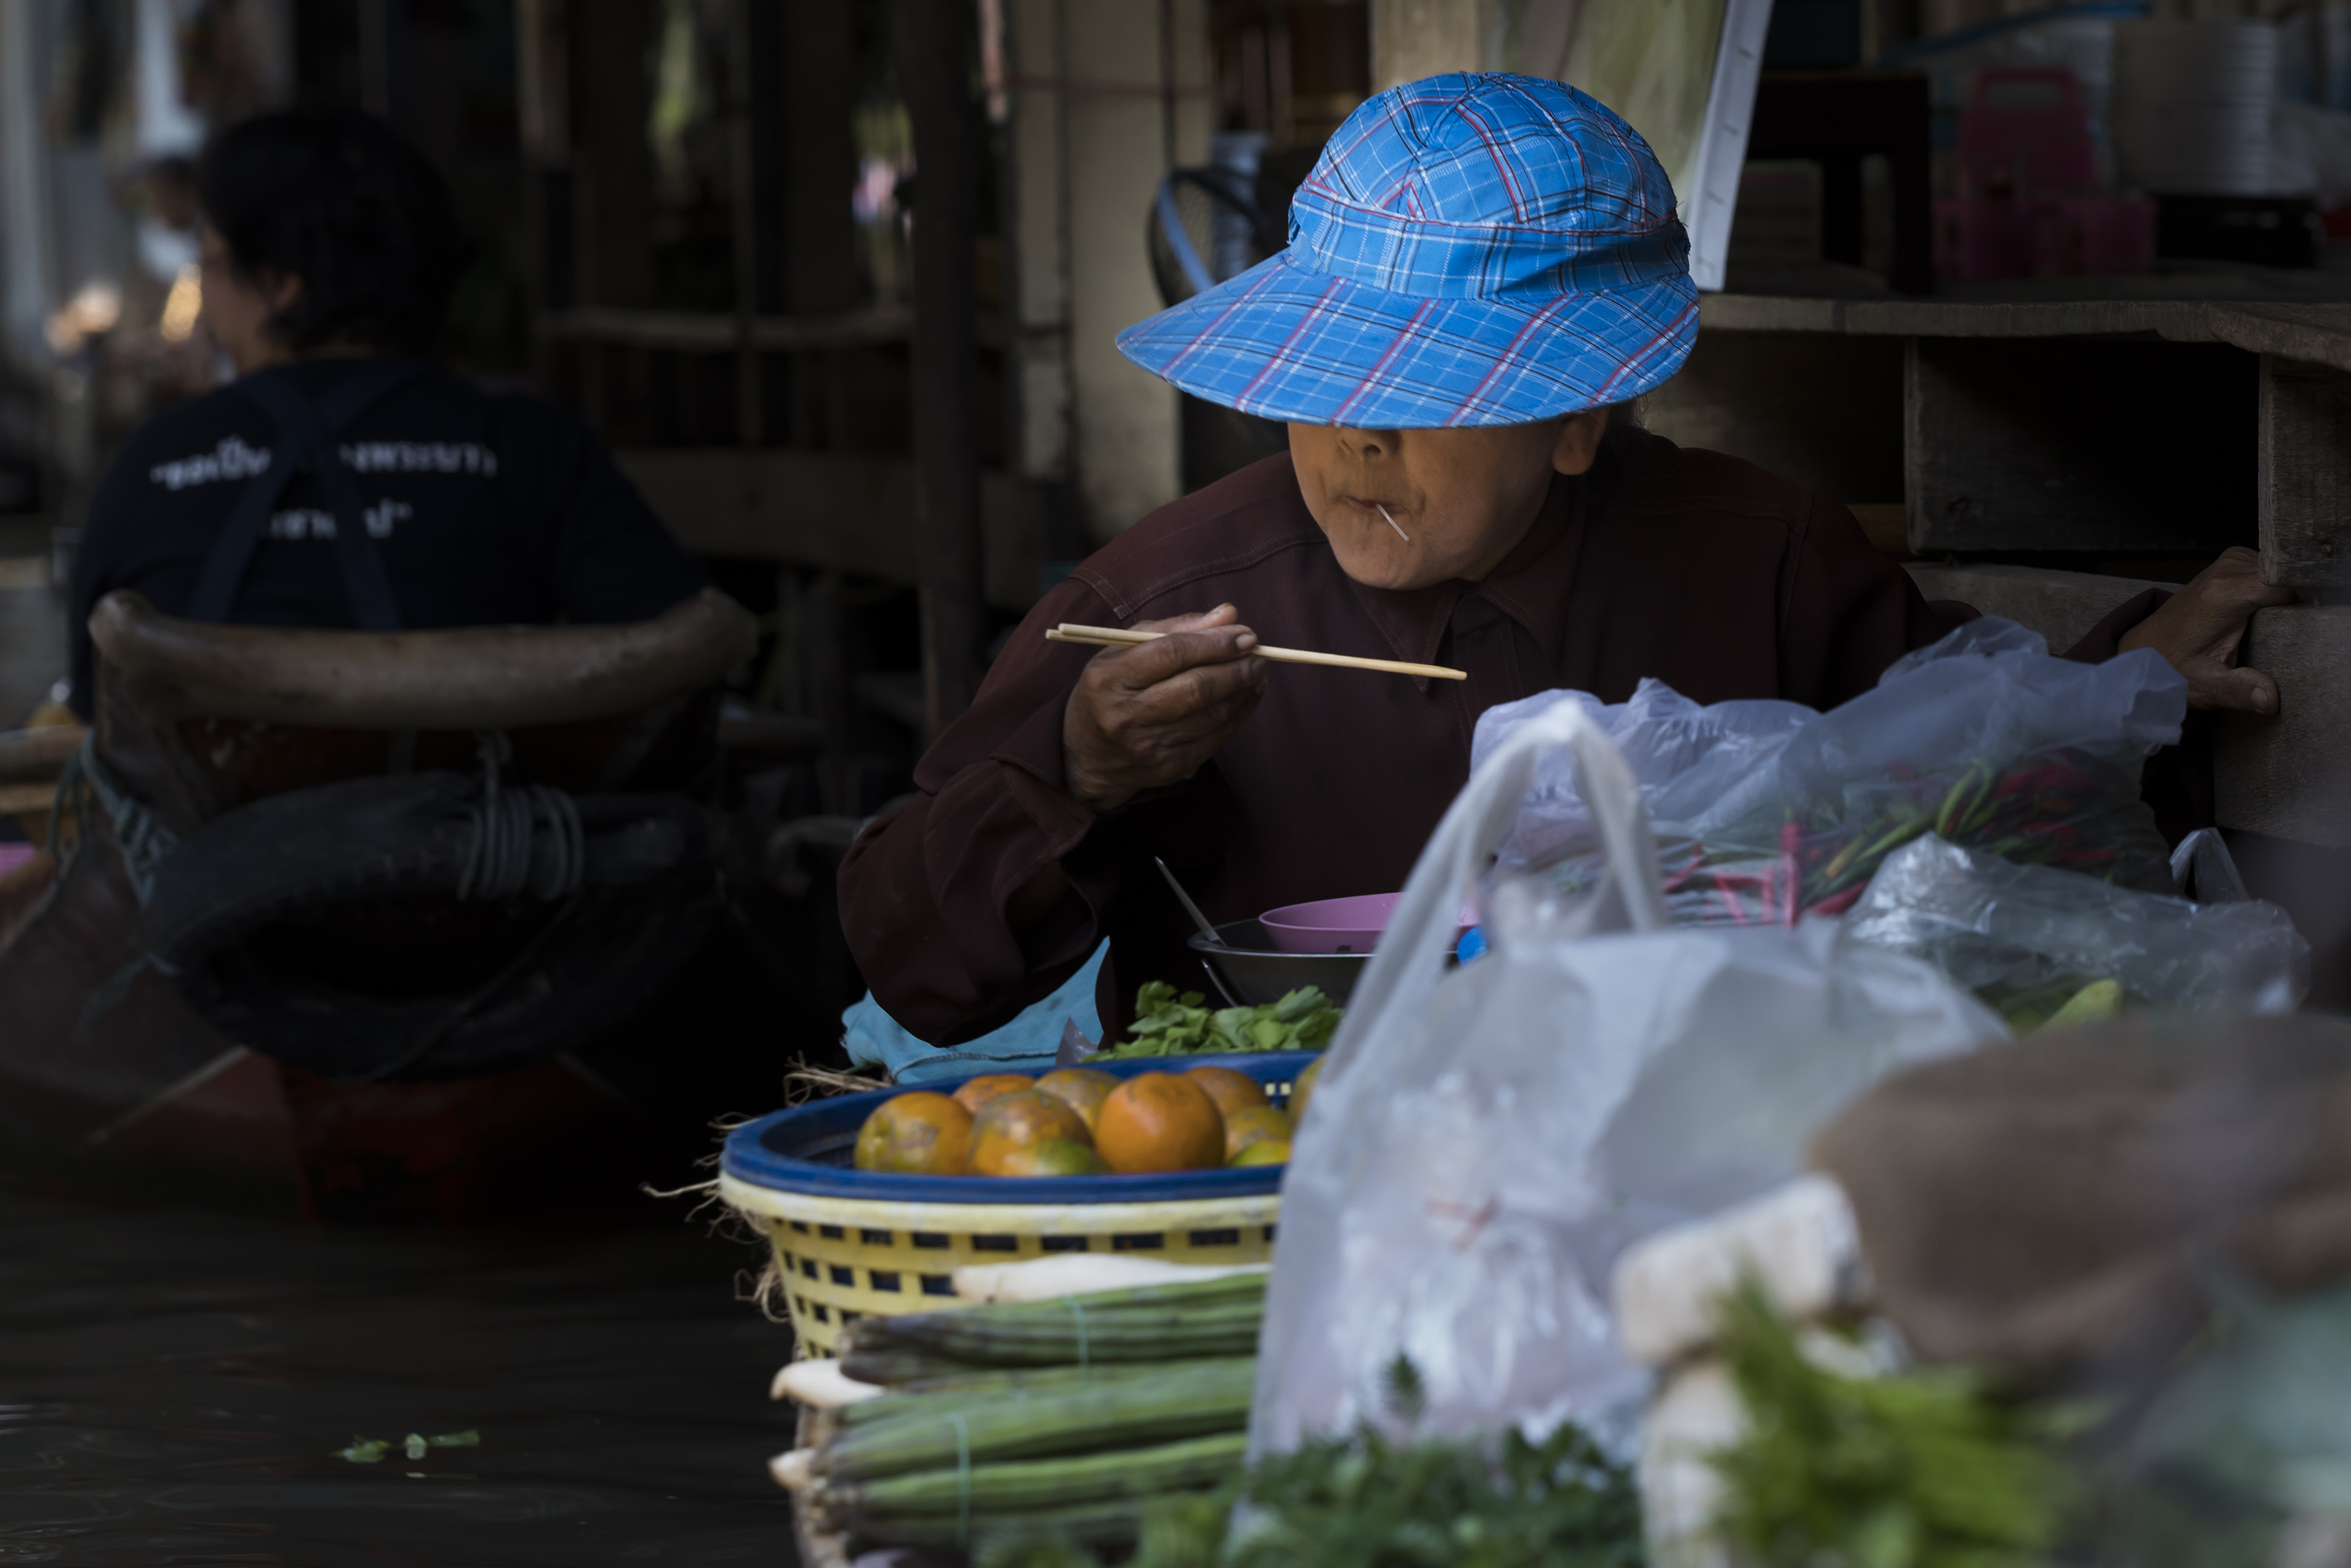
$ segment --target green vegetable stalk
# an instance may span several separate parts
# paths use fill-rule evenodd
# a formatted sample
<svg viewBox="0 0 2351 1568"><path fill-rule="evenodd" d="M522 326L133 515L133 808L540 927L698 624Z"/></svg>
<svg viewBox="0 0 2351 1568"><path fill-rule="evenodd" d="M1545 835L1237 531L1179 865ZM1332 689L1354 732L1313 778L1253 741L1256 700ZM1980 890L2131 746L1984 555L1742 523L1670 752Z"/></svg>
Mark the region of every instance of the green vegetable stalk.
<svg viewBox="0 0 2351 1568"><path fill-rule="evenodd" d="M952 1469L902 1475L844 1487L828 1487L823 1494L827 1511L847 1527L872 1521L954 1517L967 1506L977 1517L1141 1499L1178 1491L1214 1488L1233 1479L1240 1470L1247 1446L1246 1433L1237 1431L1144 1448L1088 1452L1070 1457L972 1466L968 1472Z"/></svg>
<svg viewBox="0 0 2351 1568"><path fill-rule="evenodd" d="M933 1416L918 1413L850 1428L824 1447L817 1465L831 1485L986 1463L1172 1442L1181 1438L1238 1431L1246 1425L1256 1372L1253 1357L1238 1357L1217 1362L1172 1364L1159 1376L1075 1386L1019 1402L1001 1401Z"/></svg>
<svg viewBox="0 0 2351 1568"><path fill-rule="evenodd" d="M1253 1354L1263 1312L1266 1276L1248 1274L1038 1302L1000 1304L946 1312L867 1318L852 1327L843 1341L843 1371L856 1378L893 1368L878 1364L881 1355L905 1354L925 1358L902 1368L937 1376L939 1359L973 1365L1008 1367L1174 1360Z"/></svg>
<svg viewBox="0 0 2351 1568"><path fill-rule="evenodd" d="M893 1388L891 1393L841 1407L831 1414L835 1427L842 1429L893 1418L913 1412L935 1412L988 1403L1017 1402L1081 1385L1107 1384L1161 1375L1167 1369L1165 1362L1013 1368L969 1368L961 1364L931 1359L926 1364L934 1368L953 1367L953 1372L912 1382L862 1377L856 1381L884 1383ZM844 1372L854 1377L850 1363L844 1363Z"/></svg>

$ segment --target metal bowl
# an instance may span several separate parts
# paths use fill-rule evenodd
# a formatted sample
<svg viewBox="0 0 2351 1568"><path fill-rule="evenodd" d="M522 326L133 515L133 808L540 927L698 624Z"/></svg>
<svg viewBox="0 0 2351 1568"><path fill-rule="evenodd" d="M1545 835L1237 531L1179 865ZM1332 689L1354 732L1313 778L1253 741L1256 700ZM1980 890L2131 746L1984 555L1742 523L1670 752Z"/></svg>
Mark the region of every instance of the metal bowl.
<svg viewBox="0 0 2351 1568"><path fill-rule="evenodd" d="M1221 925L1215 928L1223 946L1212 944L1204 934L1196 933L1187 939L1189 946L1200 956L1213 980L1233 1005L1252 1006L1279 1002L1287 993L1311 985L1318 988L1335 1003L1344 1007L1371 954L1367 953L1301 954L1280 951L1259 922L1253 918Z"/></svg>

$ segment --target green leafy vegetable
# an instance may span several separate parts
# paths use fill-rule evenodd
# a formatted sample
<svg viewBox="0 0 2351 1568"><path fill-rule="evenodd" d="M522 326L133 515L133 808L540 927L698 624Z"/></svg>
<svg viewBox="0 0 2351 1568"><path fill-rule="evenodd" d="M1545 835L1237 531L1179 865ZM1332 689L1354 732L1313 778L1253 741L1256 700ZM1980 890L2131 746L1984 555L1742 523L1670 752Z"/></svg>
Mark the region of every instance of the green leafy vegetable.
<svg viewBox="0 0 2351 1568"><path fill-rule="evenodd" d="M460 1433L425 1437L413 1432L402 1439L376 1439L355 1436L348 1448L334 1451L330 1456L353 1463L371 1464L381 1462L392 1448L399 1447L409 1460L423 1459L429 1448L479 1447L481 1439L477 1430L470 1429Z"/></svg>
<svg viewBox="0 0 2351 1568"><path fill-rule="evenodd" d="M1145 1505L1133 1568L1639 1568L1643 1556L1639 1504L1629 1470L1611 1463L1582 1429L1565 1425L1540 1445L1512 1430L1498 1438L1394 1440L1368 1424L1352 1438L1318 1440L1261 1461L1241 1483L1219 1490L1157 1498ZM980 1556L981 1568L1068 1568L1089 1562L1062 1537L1047 1534L993 1540ZM1388 1414L1408 1427L1416 1420L1426 1398L1416 1371L1400 1357L1384 1378ZM1241 1527L1227 1534L1236 1501L1245 1504Z"/></svg>
<svg viewBox="0 0 2351 1568"><path fill-rule="evenodd" d="M2070 1490L2066 1471L2052 1449L2060 1419L1992 1401L1970 1372L1949 1369L1914 1371L1880 1377L1847 1377L1813 1364L1784 1322L1751 1283L1724 1301L1720 1343L1750 1420L1742 1438L1713 1457L1728 1492L1719 1524L1731 1545L1765 1568L2016 1568L2046 1561Z"/></svg>
<svg viewBox="0 0 2351 1568"><path fill-rule="evenodd" d="M1137 1017L1128 1027L1133 1039L1103 1051L1103 1058L1122 1058L1323 1049L1333 1036L1343 1013L1314 986L1291 991L1276 1003L1247 1008L1206 1009L1204 992L1180 993L1165 981L1145 982L1137 994Z"/></svg>
<svg viewBox="0 0 2351 1568"><path fill-rule="evenodd" d="M1629 1471L1612 1463L1580 1428L1566 1424L1539 1445L1510 1429L1495 1441L1434 1439L1396 1442L1368 1427L1349 1439L1315 1441L1260 1463L1247 1481L1248 1521L1227 1544L1222 1562L1235 1568L1635 1568L1644 1561L1639 1505Z"/></svg>

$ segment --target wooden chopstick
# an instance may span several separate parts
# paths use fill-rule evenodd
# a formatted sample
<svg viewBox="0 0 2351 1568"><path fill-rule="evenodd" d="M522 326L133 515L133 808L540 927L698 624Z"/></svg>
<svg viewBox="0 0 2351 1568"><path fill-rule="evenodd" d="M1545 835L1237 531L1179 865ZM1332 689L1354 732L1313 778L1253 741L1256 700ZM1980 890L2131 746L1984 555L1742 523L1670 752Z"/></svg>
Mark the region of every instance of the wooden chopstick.
<svg viewBox="0 0 2351 1568"><path fill-rule="evenodd" d="M1249 652L1270 661L1374 671L1421 677L1466 680L1468 673L1445 666L1274 647L1261 644ZM1132 646L1154 641L1168 633L1064 623L1047 631L1046 637L1051 641L1109 646Z"/></svg>

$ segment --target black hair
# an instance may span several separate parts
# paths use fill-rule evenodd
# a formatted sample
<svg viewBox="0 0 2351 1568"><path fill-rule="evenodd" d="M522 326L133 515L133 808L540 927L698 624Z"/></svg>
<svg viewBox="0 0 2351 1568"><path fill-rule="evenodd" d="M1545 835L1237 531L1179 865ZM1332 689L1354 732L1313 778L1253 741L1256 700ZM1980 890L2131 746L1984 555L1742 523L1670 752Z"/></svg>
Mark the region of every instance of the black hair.
<svg viewBox="0 0 2351 1568"><path fill-rule="evenodd" d="M306 109L262 114L225 127L208 141L196 166L200 204L239 273L258 284L273 277L296 276L303 285L298 298L271 323L287 346L297 350L341 342L420 354L430 349L472 252L444 180L421 152L380 119L348 109Z"/></svg>

